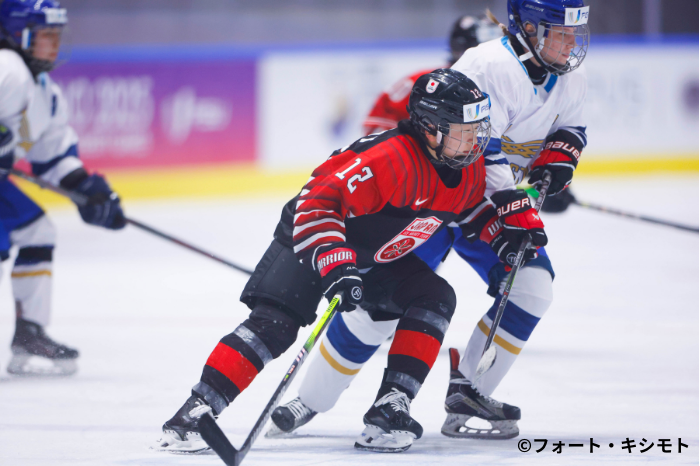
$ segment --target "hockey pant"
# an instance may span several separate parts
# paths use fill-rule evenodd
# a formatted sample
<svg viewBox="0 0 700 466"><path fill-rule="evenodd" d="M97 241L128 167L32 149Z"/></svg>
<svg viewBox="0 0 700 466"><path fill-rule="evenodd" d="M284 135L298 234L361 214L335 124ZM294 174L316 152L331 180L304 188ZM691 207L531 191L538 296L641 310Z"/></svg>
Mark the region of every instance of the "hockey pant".
<svg viewBox="0 0 700 466"><path fill-rule="evenodd" d="M325 412L331 409L365 363L393 331L392 320L383 326L376 326L366 313L358 312L343 315L333 321L321 342L322 350L311 362L299 390L299 396L306 405L318 412ZM499 347L499 354L495 364L477 383L479 390L486 395L492 394L515 361L532 332L552 302L552 281L554 273L545 249L539 248L539 256L520 270L515 281L502 319L494 341ZM495 297L493 305L478 323L469 340L460 365L460 371L471 380L481 356L492 321L499 304L507 275L505 269L489 246L481 241L470 245L463 237L459 228L443 230L414 252L432 268L436 269L452 248L467 261L489 286L489 294Z"/></svg>
<svg viewBox="0 0 700 466"><path fill-rule="evenodd" d="M49 324L51 309L52 279L52 258L55 241L55 228L39 206L23 193L11 181L2 181L0 185L0 258L4 261L9 258L11 246L19 247L11 274L11 281L17 317L45 326Z"/></svg>
<svg viewBox="0 0 700 466"><path fill-rule="evenodd" d="M199 383L193 387L193 393L203 397L218 414L248 386L269 361L280 356L295 342L300 326L310 323L308 312L313 304L314 311L321 298L317 277L305 283L297 282L295 296L315 296L308 302L286 299L289 289L280 285L304 276L306 268L297 261L290 249L273 242L246 286L242 298L252 309L249 317L230 334L221 339L208 358ZM435 361L456 305L456 299L451 286L412 253L398 260L375 267L363 275L365 294L364 307L372 309L373 321L365 310L336 314L333 322L343 323L347 319L359 319L379 339L384 339L396 329L396 334L388 358L386 381L402 388L411 398L415 397ZM273 275L278 286L267 286L264 276ZM319 354L327 354L333 350L321 344Z"/></svg>

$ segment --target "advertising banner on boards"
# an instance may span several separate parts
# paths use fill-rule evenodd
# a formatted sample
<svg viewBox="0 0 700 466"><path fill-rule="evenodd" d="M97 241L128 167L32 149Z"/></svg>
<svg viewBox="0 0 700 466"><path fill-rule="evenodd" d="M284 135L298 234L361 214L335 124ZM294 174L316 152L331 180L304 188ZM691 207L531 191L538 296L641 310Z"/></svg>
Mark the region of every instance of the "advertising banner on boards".
<svg viewBox="0 0 700 466"><path fill-rule="evenodd" d="M126 61L87 63L83 62L71 63L57 69L52 75L59 84L67 101L70 114L70 121L80 137L79 148L80 156L89 168L152 168L173 167L200 164L254 161L256 154L255 112L256 63L254 59L192 62L186 61Z"/></svg>

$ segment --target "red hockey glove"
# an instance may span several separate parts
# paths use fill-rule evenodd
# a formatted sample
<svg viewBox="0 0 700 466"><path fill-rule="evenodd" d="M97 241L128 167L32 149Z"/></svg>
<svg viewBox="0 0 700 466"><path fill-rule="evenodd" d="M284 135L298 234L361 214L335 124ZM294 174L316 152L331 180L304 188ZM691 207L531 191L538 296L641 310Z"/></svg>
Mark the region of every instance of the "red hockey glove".
<svg viewBox="0 0 700 466"><path fill-rule="evenodd" d="M481 231L480 239L488 243L496 253L501 261L509 266L514 265L518 250L525 236L529 234L532 240L531 247L526 250L524 258L525 262L537 257L536 247L545 246L548 240L544 230L544 226L537 211L530 204L530 200L525 192L520 190L499 191L491 196L491 200L496 206L496 215L492 216Z"/></svg>
<svg viewBox="0 0 700 466"><path fill-rule="evenodd" d="M545 171L549 171L552 176L552 180L548 190L547 194L551 195L559 193L563 190L570 184L584 145L580 139L569 131L559 130L550 136L540 154L533 164L530 172L529 183L537 189L539 189Z"/></svg>
<svg viewBox="0 0 700 466"><path fill-rule="evenodd" d="M342 303L336 308L340 312L346 312L354 310L356 306L363 301L363 283L356 265L356 252L346 246L336 246L329 249L319 248L314 257L314 267L320 274L323 293L330 303L336 294L342 294Z"/></svg>

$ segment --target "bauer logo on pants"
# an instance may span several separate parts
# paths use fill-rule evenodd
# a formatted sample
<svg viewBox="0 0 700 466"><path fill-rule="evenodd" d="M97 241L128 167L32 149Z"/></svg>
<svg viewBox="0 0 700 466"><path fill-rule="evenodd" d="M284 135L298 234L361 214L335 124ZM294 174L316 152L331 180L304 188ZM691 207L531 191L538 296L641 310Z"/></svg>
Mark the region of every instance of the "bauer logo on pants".
<svg viewBox="0 0 700 466"><path fill-rule="evenodd" d="M379 263L386 263L397 259L405 255L428 240L438 229L442 223L442 221L434 217L416 219L399 234L383 246L374 256L375 261Z"/></svg>

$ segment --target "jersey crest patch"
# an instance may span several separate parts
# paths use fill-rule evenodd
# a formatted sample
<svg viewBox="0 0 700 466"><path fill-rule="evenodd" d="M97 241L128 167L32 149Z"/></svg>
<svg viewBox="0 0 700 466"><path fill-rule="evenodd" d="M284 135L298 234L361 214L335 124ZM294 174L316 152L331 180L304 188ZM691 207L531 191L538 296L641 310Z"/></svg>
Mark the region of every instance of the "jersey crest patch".
<svg viewBox="0 0 700 466"><path fill-rule="evenodd" d="M410 224L399 234L379 249L374 258L377 263L385 263L393 261L405 255L428 240L438 229L443 221L435 217L417 218Z"/></svg>
<svg viewBox="0 0 700 466"><path fill-rule="evenodd" d="M511 155L516 155L528 158L533 158L537 156L544 140L534 140L520 143L516 143L507 136L503 136L501 143L501 151L506 154Z"/></svg>

